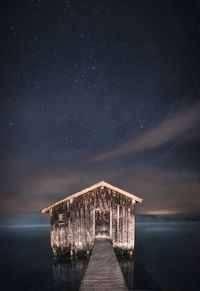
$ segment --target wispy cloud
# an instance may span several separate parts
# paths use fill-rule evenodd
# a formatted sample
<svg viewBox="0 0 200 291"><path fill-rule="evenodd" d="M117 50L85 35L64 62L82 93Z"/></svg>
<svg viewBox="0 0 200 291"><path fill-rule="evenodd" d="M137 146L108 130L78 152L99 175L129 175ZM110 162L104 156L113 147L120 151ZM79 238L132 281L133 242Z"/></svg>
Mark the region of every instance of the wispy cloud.
<svg viewBox="0 0 200 291"><path fill-rule="evenodd" d="M140 164L136 167L124 167L120 164L116 168L100 162L155 148L170 142L177 140L184 140L199 135L198 128L200 117L200 103L197 103L186 110L176 113L173 117L165 119L156 127L125 143L110 151L94 157L93 161L98 163L93 164L86 162L75 164L68 158L64 159L66 162L61 162L59 157L57 164L54 162L50 163L45 160L32 161L25 157L18 156L12 157L5 156L0 165L0 183L1 187L0 196L0 211L28 212L35 211L39 214L39 210L45 207L101 180L104 180L110 183L128 191L144 199L144 203L138 209L139 212L147 213L151 211L192 212L198 212L200 208L199 194L200 192L199 173L191 171L191 169L178 171L174 169L164 169L158 165L154 166L147 162Z"/></svg>
<svg viewBox="0 0 200 291"><path fill-rule="evenodd" d="M193 105L185 110L180 111L175 114L170 118L166 118L156 126L156 127L146 131L130 140L121 144L115 148L111 150L101 154L97 155L90 160L93 162L100 162L117 158L131 154L153 149L178 139L184 140L185 139L192 138L197 135L199 135L199 131L197 130L200 120L200 102Z"/></svg>
<svg viewBox="0 0 200 291"><path fill-rule="evenodd" d="M22 161L21 159L9 164L9 168L5 169L5 163L3 169L7 171L7 178L1 186L1 199L0 208L1 212L15 212L20 213L35 212L39 214L41 209L103 179L108 182L118 187L126 190L144 199L144 203L137 207L137 212L148 213L151 211L170 211L175 213L180 212L199 212L200 206L199 195L200 191L199 176L199 172L183 171L178 171L166 169L164 170L156 166L146 165L130 168L112 168L99 165L95 168L90 165L76 169L72 169L69 165L60 169L57 168L49 169L46 164L36 164L29 161Z"/></svg>

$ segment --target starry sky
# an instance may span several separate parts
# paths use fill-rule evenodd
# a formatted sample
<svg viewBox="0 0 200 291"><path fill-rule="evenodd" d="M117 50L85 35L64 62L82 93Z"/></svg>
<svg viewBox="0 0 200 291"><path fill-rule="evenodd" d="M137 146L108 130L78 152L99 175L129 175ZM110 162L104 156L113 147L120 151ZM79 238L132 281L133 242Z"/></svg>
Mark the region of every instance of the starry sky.
<svg viewBox="0 0 200 291"><path fill-rule="evenodd" d="M0 104L0 168L1 174L0 207L1 213L38 213L40 209L73 193L102 180L128 191L144 199L144 204L138 207L138 213L162 214L179 213L196 213L200 211L200 157L199 153L200 139L200 11L200 1L144 0L129 1L119 0L83 1L73 0L61 1L45 0L24 0L10 1L2 0L0 14L1 43L0 48L1 65L0 70L0 85L1 89Z"/></svg>

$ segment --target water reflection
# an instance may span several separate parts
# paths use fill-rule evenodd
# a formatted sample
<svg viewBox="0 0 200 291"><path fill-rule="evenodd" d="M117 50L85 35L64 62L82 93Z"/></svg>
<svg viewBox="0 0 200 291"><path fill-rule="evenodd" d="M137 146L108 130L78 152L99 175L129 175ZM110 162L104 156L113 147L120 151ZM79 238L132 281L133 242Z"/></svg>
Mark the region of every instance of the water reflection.
<svg viewBox="0 0 200 291"><path fill-rule="evenodd" d="M85 257L79 257L71 259L66 257L59 257L53 264L53 273L55 288L56 291L66 290L78 290L83 276L86 270L89 260L89 258ZM134 288L134 262L133 258L128 257L123 257L119 255L117 257L125 279L127 286L129 290L133 290Z"/></svg>
<svg viewBox="0 0 200 291"><path fill-rule="evenodd" d="M72 258L72 259L65 257L59 257L53 264L53 274L55 286L55 290L66 290L67 287L67 290L78 290L81 282L81 280L86 269L89 260L90 259L86 257L76 258Z"/></svg>
<svg viewBox="0 0 200 291"><path fill-rule="evenodd" d="M53 264L53 272L55 291L74 290L79 290L80 284L87 267L90 258L84 257L79 257L71 259L69 258L61 257L56 260ZM126 284L129 290L160 290L160 289L154 280L141 263L137 261L136 257L124 256L117 254L116 255L126 282Z"/></svg>
<svg viewBox="0 0 200 291"><path fill-rule="evenodd" d="M123 274L126 282L126 284L129 290L133 290L134 288L134 259L130 257L126 256L124 257L117 255L118 260Z"/></svg>
<svg viewBox="0 0 200 291"><path fill-rule="evenodd" d="M135 254L132 258L124 256L118 256L118 260L122 270L127 286L131 290L179 290L183 291L190 290L200 290L199 271L198 267L200 258L199 255L200 234L199 230L200 226L199 222L178 222L158 223L140 223L136 224L136 243ZM87 266L87 259L82 260L78 259L74 261L55 262L53 267L54 273L54 279L56 286L53 290L59 291L70 290L78 290L83 275ZM38 258L43 257L46 251L40 256L35 256L38 265ZM44 276L38 279L38 284L40 283ZM22 288L20 290L28 290ZM52 290L47 288L44 290Z"/></svg>
<svg viewBox="0 0 200 291"><path fill-rule="evenodd" d="M155 290L159 291L160 289L157 283L148 271L145 269L144 264L141 263L141 257L138 258L136 255L134 257L126 256L122 256L118 254L117 253L117 258L119 262L120 266L126 282L126 284L129 290Z"/></svg>
<svg viewBox="0 0 200 291"><path fill-rule="evenodd" d="M162 223L136 224L136 242L135 255L133 256L134 264L125 257L119 259L124 276L130 290L132 284L134 290L163 290L167 291L174 290L181 291L196 290L200 290L199 268L200 254L199 250L200 240L200 222L171 222L167 223ZM41 227L21 228L1 228L0 235L1 246L0 250L1 262L0 273L1 271L1 290L8 290L33 291L46 290L51 291L78 290L81 278L87 266L87 259L75 261L67 261L53 262L52 253L49 242L49 228ZM151 231L153 226L159 228L159 231ZM169 227L173 229L168 231Z"/></svg>

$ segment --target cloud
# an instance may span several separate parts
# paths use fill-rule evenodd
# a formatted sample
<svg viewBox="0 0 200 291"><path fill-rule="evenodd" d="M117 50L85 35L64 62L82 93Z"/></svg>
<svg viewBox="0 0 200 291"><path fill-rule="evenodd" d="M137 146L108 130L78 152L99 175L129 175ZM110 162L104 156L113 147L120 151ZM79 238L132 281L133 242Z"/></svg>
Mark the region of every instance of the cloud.
<svg viewBox="0 0 200 291"><path fill-rule="evenodd" d="M151 129L108 152L95 156L92 160L95 164L88 163L87 161L79 162L70 159L68 154L60 160L60 155L52 161L47 161L46 159L32 160L24 156L10 155L3 158L0 165L0 183L1 187L0 196L0 210L8 212L30 212L34 211L38 213L43 208L101 180L104 180L118 187L126 190L144 199L144 203L137 208L137 212L146 213L153 211L184 212L196 212L200 211L200 204L199 195L200 191L199 174L191 171L182 171L169 170L150 165L146 162L132 167L123 167L121 164L117 166L109 165L100 162L156 148L170 142L178 140L182 141L199 135L198 127L200 119L200 103L197 103L186 110L179 111L170 118L166 118L156 127Z"/></svg>
<svg viewBox="0 0 200 291"><path fill-rule="evenodd" d="M47 206L72 194L99 181L104 179L106 176L109 181L116 175L116 171L112 171L104 169L99 169L95 170L90 167L75 167L69 163L64 165L63 163L50 165L44 160L37 161L33 161L27 158L13 156L11 157L4 157L0 166L0 183L1 187L0 194L0 211L10 211L14 212L18 211L27 212L34 211L39 212L42 208ZM117 170L118 175L121 170Z"/></svg>
<svg viewBox="0 0 200 291"><path fill-rule="evenodd" d="M144 199L144 203L137 206L137 213L148 213L152 211L185 212L200 212L200 207L199 192L200 194L199 173L188 171L179 171L165 170L161 169L157 166L144 165L132 168L119 168L105 167L105 165L99 165L95 167L88 165L74 168L70 165L49 168L48 164L42 163L36 163L29 160L23 160L20 156L20 159L15 159L0 165L5 174L4 184L1 183L1 187L0 208L1 212L21 213L34 212L39 213L41 209L99 181L104 180L114 185L138 196Z"/></svg>
<svg viewBox="0 0 200 291"><path fill-rule="evenodd" d="M200 102L193 105L186 110L179 111L170 118L166 118L156 126L156 127L146 131L140 135L128 141L121 144L115 148L107 152L97 155L90 160L93 162L101 162L140 152L153 149L178 139L182 141L186 139L193 138L199 134L198 127L200 120Z"/></svg>

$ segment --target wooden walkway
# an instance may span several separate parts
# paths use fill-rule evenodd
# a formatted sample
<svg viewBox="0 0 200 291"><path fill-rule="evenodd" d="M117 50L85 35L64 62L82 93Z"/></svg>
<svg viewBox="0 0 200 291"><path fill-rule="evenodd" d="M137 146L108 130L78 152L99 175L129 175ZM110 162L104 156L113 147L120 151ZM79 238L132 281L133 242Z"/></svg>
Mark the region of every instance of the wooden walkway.
<svg viewBox="0 0 200 291"><path fill-rule="evenodd" d="M125 281L119 264L115 254L110 240L106 239L96 239L95 242L94 248L92 251L91 255L86 272L82 280L80 287L80 291L91 290L96 290L94 291L102 290L100 291L107 290L128 290Z"/></svg>

